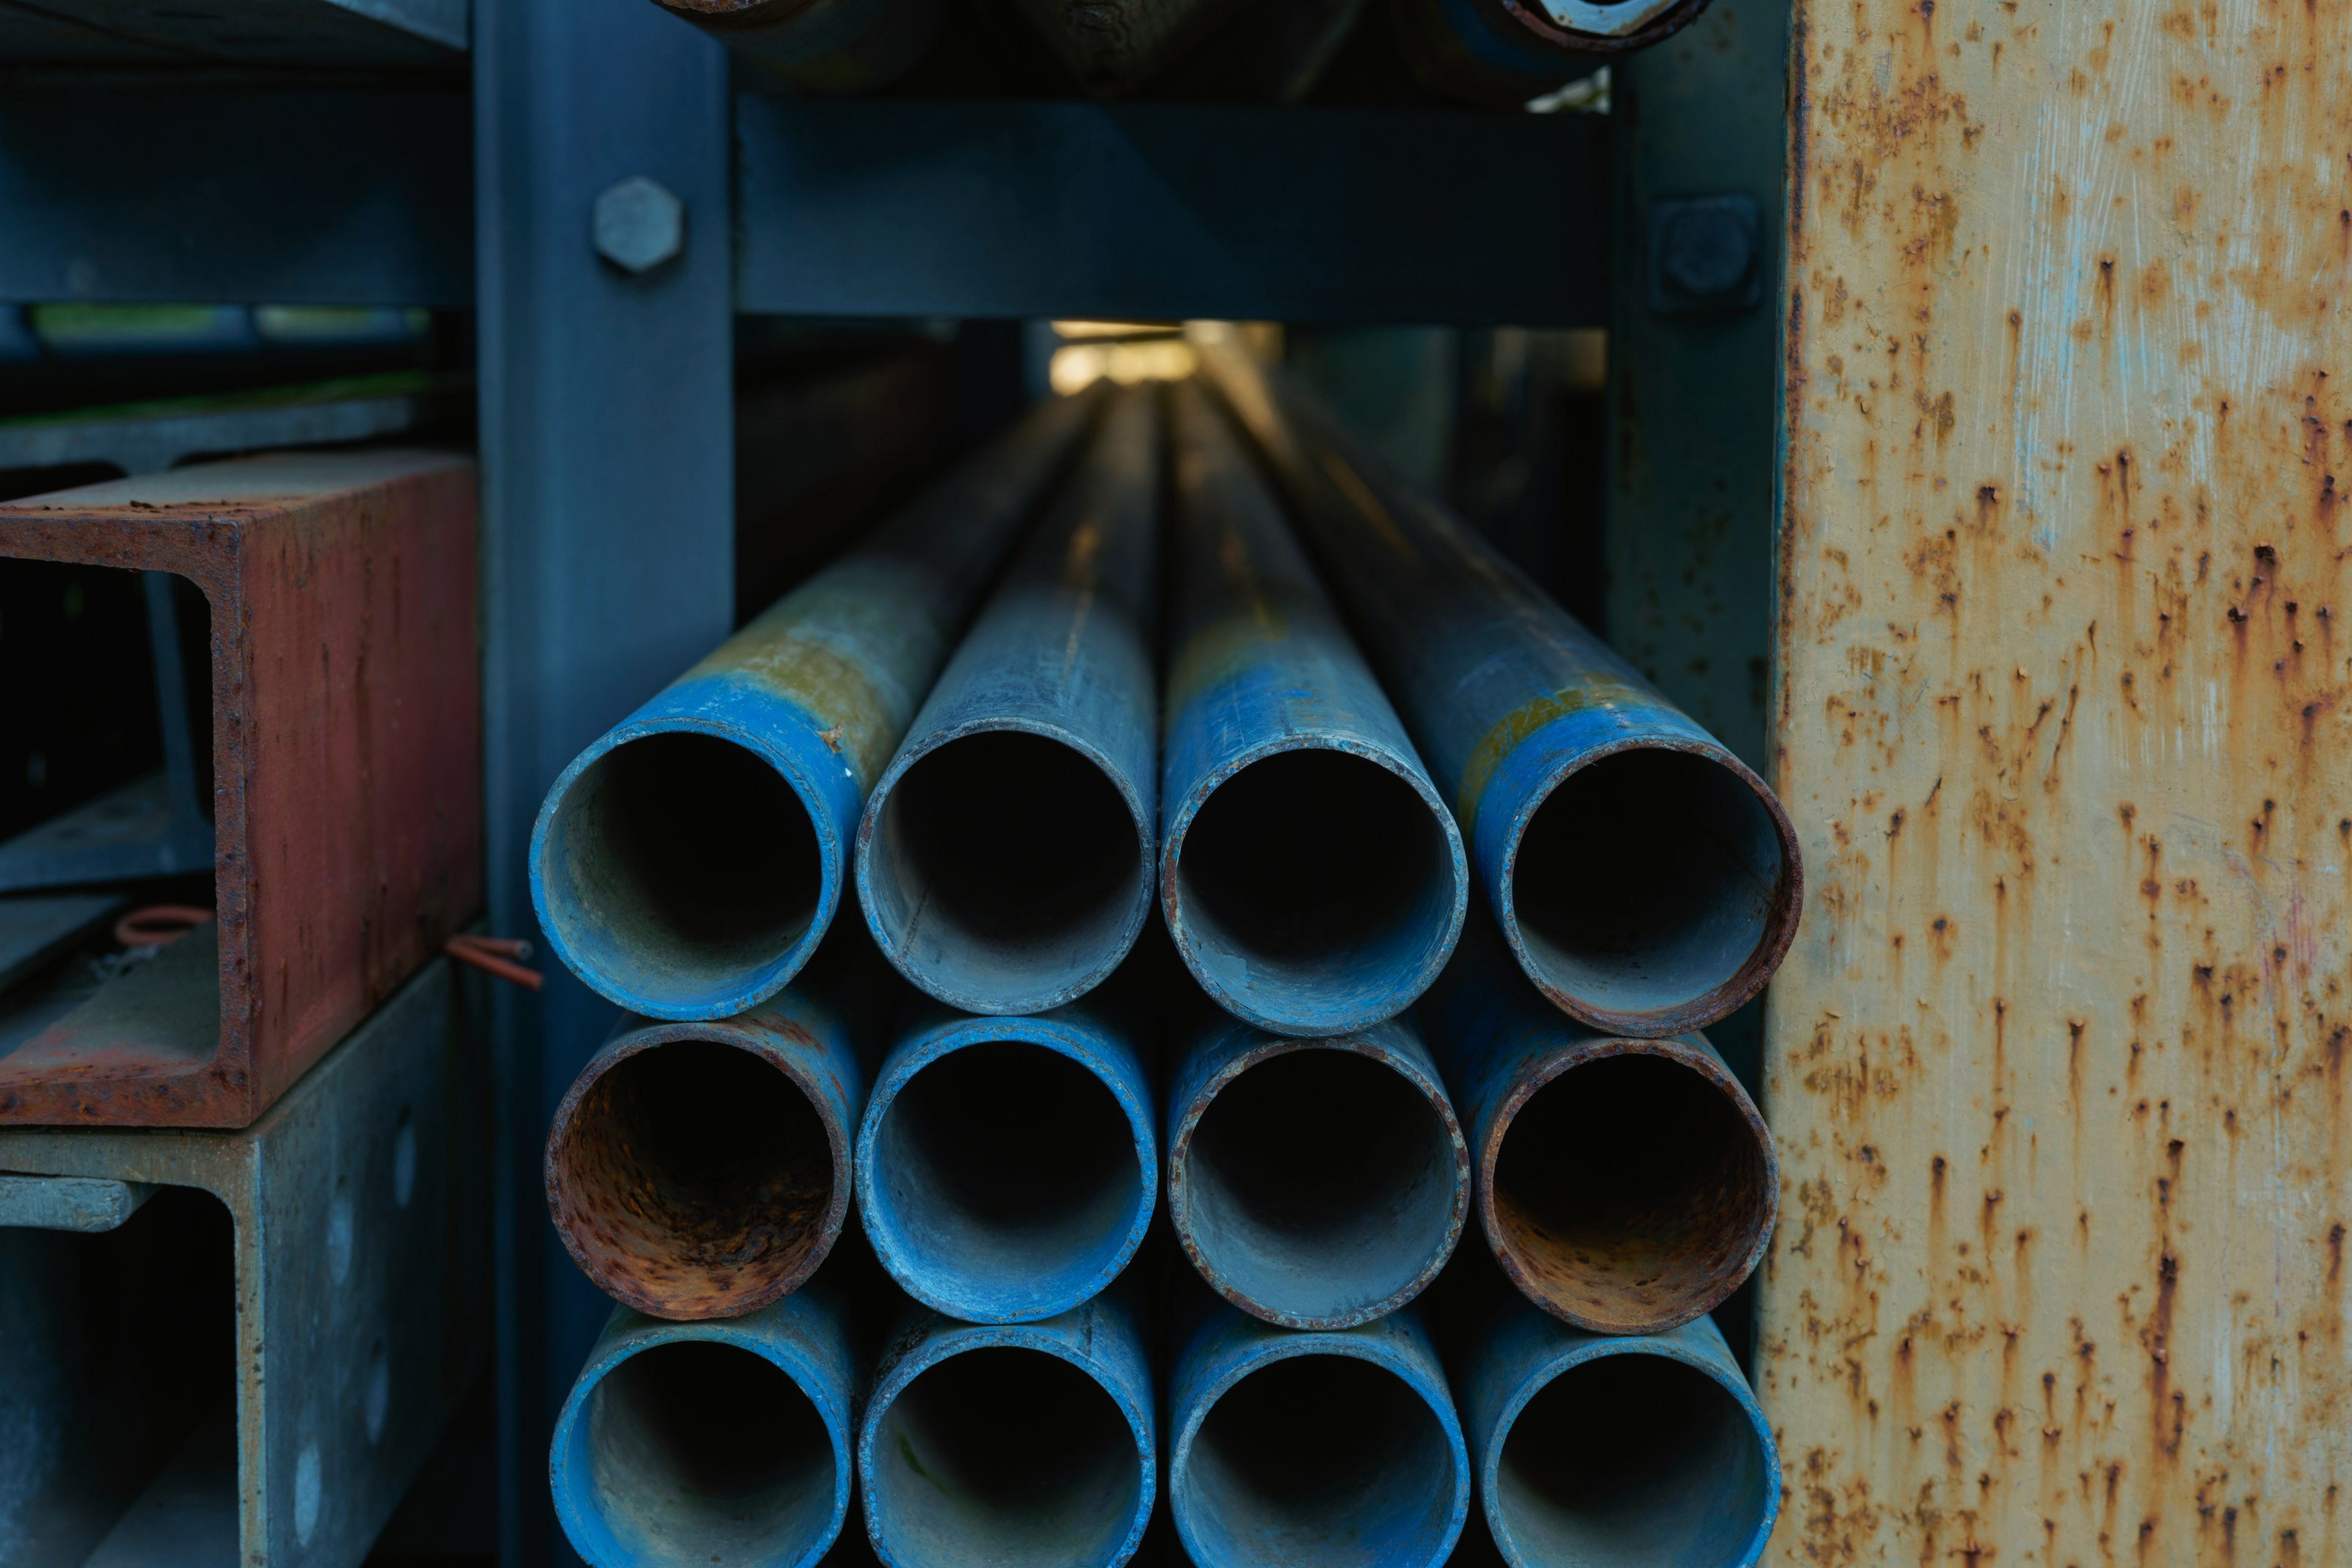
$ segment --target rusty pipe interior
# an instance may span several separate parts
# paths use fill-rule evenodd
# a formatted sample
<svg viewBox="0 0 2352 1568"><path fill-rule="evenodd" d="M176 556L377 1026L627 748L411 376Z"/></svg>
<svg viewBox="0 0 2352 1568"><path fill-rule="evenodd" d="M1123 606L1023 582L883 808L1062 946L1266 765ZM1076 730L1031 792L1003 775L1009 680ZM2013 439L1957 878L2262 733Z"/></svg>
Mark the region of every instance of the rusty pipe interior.
<svg viewBox="0 0 2352 1568"><path fill-rule="evenodd" d="M685 1038L648 1047L619 1059L589 1084L558 1132L549 1161L560 1196L555 1217L586 1271L609 1293L641 1310L677 1320L730 1315L766 1302L805 1276L832 1243L837 1152L823 1119L800 1086L761 1055L720 1040Z"/></svg>
<svg viewBox="0 0 2352 1568"><path fill-rule="evenodd" d="M1581 1326L1603 1331L1654 1332L1690 1320L1717 1305L1750 1271L1776 1213L1777 1194L1768 1133L1728 1079L1719 1080L1665 1050L1630 1049L1581 1060L1544 1081L1510 1116L1495 1153L1487 1222L1491 1239L1521 1288L1541 1306Z"/></svg>

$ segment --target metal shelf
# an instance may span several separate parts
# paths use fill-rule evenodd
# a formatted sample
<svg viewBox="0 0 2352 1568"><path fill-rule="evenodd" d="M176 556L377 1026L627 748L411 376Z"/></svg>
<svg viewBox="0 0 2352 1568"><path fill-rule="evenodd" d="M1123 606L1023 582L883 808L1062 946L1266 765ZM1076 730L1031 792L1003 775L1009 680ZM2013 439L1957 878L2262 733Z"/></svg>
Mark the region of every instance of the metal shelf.
<svg viewBox="0 0 2352 1568"><path fill-rule="evenodd" d="M1101 317L1593 325L1605 321L1609 272L1608 121L1596 116L1077 102L822 101L744 95L736 104L737 310L781 314Z"/></svg>

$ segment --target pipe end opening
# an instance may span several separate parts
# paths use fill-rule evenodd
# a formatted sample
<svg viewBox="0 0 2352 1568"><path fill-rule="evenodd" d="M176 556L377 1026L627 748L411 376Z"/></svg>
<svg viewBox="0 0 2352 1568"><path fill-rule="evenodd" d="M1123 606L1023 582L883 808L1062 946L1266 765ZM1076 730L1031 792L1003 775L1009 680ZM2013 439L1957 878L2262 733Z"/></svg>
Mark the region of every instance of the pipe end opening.
<svg viewBox="0 0 2352 1568"><path fill-rule="evenodd" d="M1537 1393L1515 1418L1503 1443L1488 1500L1490 1521L1518 1563L1581 1568L1728 1568L1741 1562L1771 1508L1769 1465L1753 1423L1733 1394L1703 1372L1672 1357L1625 1352L1592 1358L1567 1370Z"/></svg>
<svg viewBox="0 0 2352 1568"><path fill-rule="evenodd" d="M1261 757L1214 787L1186 827L1175 867L1174 894L1187 934L1186 959L1207 987L1233 997L1254 1015L1280 1024L1346 1029L1391 1015L1426 987L1450 951L1462 900L1460 865L1447 818L1403 777L1371 758L1336 749L1309 746Z"/></svg>
<svg viewBox="0 0 2352 1568"><path fill-rule="evenodd" d="M788 1374L762 1356L730 1343L677 1340L642 1350L610 1371L589 1396L572 1440L583 1485L577 1499L625 1552L642 1561L672 1561L759 1568L803 1561L832 1539L844 1483L833 1439L816 1408Z"/></svg>
<svg viewBox="0 0 2352 1568"><path fill-rule="evenodd" d="M1210 1568L1278 1562L1297 1568L1425 1568L1442 1559L1451 1544L1460 1480L1451 1443L1436 1413L1409 1384L1384 1365L1353 1355L1306 1352L1283 1357L1252 1371L1224 1391L1200 1423L1173 1486L1198 1562Z"/></svg>
<svg viewBox="0 0 2352 1568"><path fill-rule="evenodd" d="M800 950L818 915L825 880L823 849L806 805L769 761L729 741L698 733L660 732L629 739L596 758L572 780L551 816L540 866L547 918L567 955L605 992L639 1011L683 1016L706 1008L731 1014L758 997L746 995Z"/></svg>
<svg viewBox="0 0 2352 1568"><path fill-rule="evenodd" d="M1056 1050L1024 1040L995 1040L960 1047L926 1063L903 1082L880 1113L867 1154L866 1221L885 1260L914 1296L955 1313L1016 1321L1053 1315L1095 1294L1131 1252L1149 1217L1151 1186L1138 1152L1138 1133L1118 1097L1086 1066Z"/></svg>
<svg viewBox="0 0 2352 1568"><path fill-rule="evenodd" d="M1198 1118L1185 1152L1186 1234L1214 1284L1284 1321L1340 1327L1394 1308L1435 1272L1455 1238L1466 1197L1459 1132L1418 1084L1375 1057L1339 1047L1292 1048L1253 1065L1223 1085Z"/></svg>
<svg viewBox="0 0 2352 1568"><path fill-rule="evenodd" d="M1768 1135L1749 1115L1733 1088L1664 1051L1628 1050L1580 1061L1538 1088L1502 1128L1491 1186L1489 1225L1525 1290L1548 1310L1596 1331L1655 1332L1696 1318L1726 1299L1750 1270L1776 1209Z"/></svg>
<svg viewBox="0 0 2352 1568"><path fill-rule="evenodd" d="M837 1191L834 1138L803 1089L760 1054L718 1040L680 1039L647 1047L616 1062L587 1087L558 1136L553 1160L557 1219L583 1265L603 1289L633 1306L671 1319L695 1320L747 1311L788 1292L822 1261L836 1233L846 1194Z"/></svg>
<svg viewBox="0 0 2352 1568"><path fill-rule="evenodd" d="M1025 1011L1080 995L1115 967L1139 930L1150 897L1142 844L1133 810L1118 787L1092 758L1058 740L1023 731L993 731L958 736L913 762L881 801L861 880L861 892L886 948L918 984L950 1004L982 1012Z"/></svg>
<svg viewBox="0 0 2352 1568"><path fill-rule="evenodd" d="M1677 1027L1705 1023L1746 997L1720 995L1782 946L1794 919L1779 816L1748 777L1707 754L1664 748L1643 748L1608 754L1569 775L1535 808L1512 861L1512 908L1524 955L1542 984L1596 1014L1630 1017L1696 1008L1707 1016L1677 1022Z"/></svg>
<svg viewBox="0 0 2352 1568"><path fill-rule="evenodd" d="M892 1563L932 1568L1105 1568L1121 1558L1144 1505L1143 1465L1133 1429L1113 1397L1083 1369L1045 1351L998 1344L955 1352L916 1373L877 1417L867 1441L867 1507L878 1544Z"/></svg>

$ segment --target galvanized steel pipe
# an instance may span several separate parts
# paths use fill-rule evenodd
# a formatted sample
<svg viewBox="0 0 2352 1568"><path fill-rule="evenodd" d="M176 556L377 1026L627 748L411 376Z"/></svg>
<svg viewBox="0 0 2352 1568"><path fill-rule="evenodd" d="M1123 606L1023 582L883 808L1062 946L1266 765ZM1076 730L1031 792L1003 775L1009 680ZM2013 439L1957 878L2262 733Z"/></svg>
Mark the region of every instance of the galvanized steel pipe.
<svg viewBox="0 0 2352 1568"><path fill-rule="evenodd" d="M860 904L880 949L913 984L951 1006L981 1014L1036 1013L1078 998L1108 976L1131 947L1150 914L1156 815L1156 691L1150 647L1157 542L1160 430L1151 391L1118 392L1090 452L942 674L869 799L858 830L856 872Z"/></svg>
<svg viewBox="0 0 2352 1568"><path fill-rule="evenodd" d="M937 36L941 11L940 0L656 0L662 8L717 37L745 61L800 91L818 95L846 95L870 91L887 85L913 68Z"/></svg>
<svg viewBox="0 0 2352 1568"><path fill-rule="evenodd" d="M551 786L534 828L529 859L534 910L551 948L585 983L628 1011L664 1019L726 1018L758 1005L791 981L817 944L835 911L856 816L994 567L1034 510L1087 425L1092 399L1049 404L1010 436L890 520L863 546L793 592L583 752Z"/></svg>
<svg viewBox="0 0 2352 1568"><path fill-rule="evenodd" d="M1506 962L1484 917L1472 920L1455 961L1421 1010L1469 1138L1480 1224L1495 1257L1526 1298L1567 1321L1597 1333L1657 1333L1700 1317L1726 1300L1759 1262L1777 1215L1779 1175L1774 1144L1758 1109L1710 1045L1696 1032L1664 1040L1593 1034L1546 1005Z"/></svg>
<svg viewBox="0 0 2352 1568"><path fill-rule="evenodd" d="M1192 1331L1177 1355L1171 1380L1169 1490L1173 1523L1196 1568L1433 1568L1446 1560L1465 1523L1470 1498L1471 1464L1444 1373L1416 1310L1410 1307L1353 1329L1299 1332L1271 1327L1221 1302Z"/></svg>
<svg viewBox="0 0 2352 1568"><path fill-rule="evenodd" d="M1468 1148L1429 1049L1410 1013L1349 1036L1318 1040L1286 1039L1226 1018L1207 1028L1182 1057L1171 1079L1167 1131L1169 1213L1177 1238L1202 1278L1224 1299L1257 1318L1295 1329L1345 1329L1383 1315L1411 1300L1437 1276L1460 1237L1472 1188Z"/></svg>
<svg viewBox="0 0 2352 1568"><path fill-rule="evenodd" d="M1472 530L1396 479L1288 378L1255 363L1228 333L1203 340L1205 361L1284 483L1297 518L1440 785L1449 792L1478 880L1520 966L1552 1002L1594 1029L1643 1037L1665 1037L1718 1020L1758 994L1785 954L1797 925L1802 882L1799 845L1782 805L1758 776L1528 581Z"/></svg>
<svg viewBox="0 0 2352 1568"><path fill-rule="evenodd" d="M1760 1560L1777 1516L1782 1479L1769 1425L1713 1321L1705 1318L1653 1337L1596 1335L1565 1325L1513 1297L1467 1340L1455 1377L1488 1531L1509 1568L1746 1568Z"/></svg>
<svg viewBox="0 0 2352 1568"><path fill-rule="evenodd" d="M576 1264L605 1292L635 1310L671 1319L699 1320L743 1313L791 1292L815 1270L837 1239L848 1209L853 1135L865 1105L865 1076L843 1024L827 1009L790 990L745 1015L709 1023L672 1023L625 1016L604 1046L574 1079L557 1108L545 1150L544 1176L551 1218Z"/></svg>
<svg viewBox="0 0 2352 1568"><path fill-rule="evenodd" d="M1160 900L1167 926L1185 963L1210 996L1235 1016L1277 1034L1346 1035L1399 1013L1429 986L1451 952L1464 919L1468 877L1460 834L1391 706L1335 614L1253 462L1203 387L1189 380L1174 387L1176 608L1161 771Z"/></svg>
<svg viewBox="0 0 2352 1568"><path fill-rule="evenodd" d="M1017 1325L971 1325L925 1311L904 1327L883 1354L859 1435L858 1457L867 1534L888 1568L1118 1568L1135 1552L1151 1512L1157 1484L1156 1414L1148 1359L1128 1305L1115 1292L1046 1321Z"/></svg>
<svg viewBox="0 0 2352 1568"><path fill-rule="evenodd" d="M740 1318L707 1323L666 1322L616 1308L562 1407L551 1447L551 1475L556 1515L572 1546L593 1568L664 1568L677 1563L719 1564L722 1568L811 1568L835 1541L849 1505L852 1458L850 1420L857 1388L856 1365L836 1302L824 1289L812 1288Z"/></svg>
<svg viewBox="0 0 2352 1568"><path fill-rule="evenodd" d="M865 1230L885 1268L917 1301L965 1321L1004 1324L1054 1317L1097 1295L1125 1269L1145 1235L1156 1201L1159 1168L1151 1086L1146 1062L1125 1033L1085 1007L1067 1007L1042 1016L1006 1019L951 1017L916 1029L896 1043L877 1076L856 1140L856 1184Z"/></svg>

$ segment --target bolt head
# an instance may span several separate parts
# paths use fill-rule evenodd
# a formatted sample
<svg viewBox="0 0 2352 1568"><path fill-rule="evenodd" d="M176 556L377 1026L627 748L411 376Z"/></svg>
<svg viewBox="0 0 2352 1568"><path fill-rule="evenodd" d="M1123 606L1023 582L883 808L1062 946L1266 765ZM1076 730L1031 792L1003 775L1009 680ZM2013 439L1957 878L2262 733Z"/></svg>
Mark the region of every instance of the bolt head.
<svg viewBox="0 0 2352 1568"><path fill-rule="evenodd" d="M593 205L593 227L594 248L605 260L633 275L643 275L683 253L686 211L684 202L660 184L644 175L633 175L611 185L598 195Z"/></svg>
<svg viewBox="0 0 2352 1568"><path fill-rule="evenodd" d="M1760 206L1751 195L1726 195L1655 201L1650 207L1650 290L1652 310L1665 314L1737 310L1759 301L1763 258Z"/></svg>

